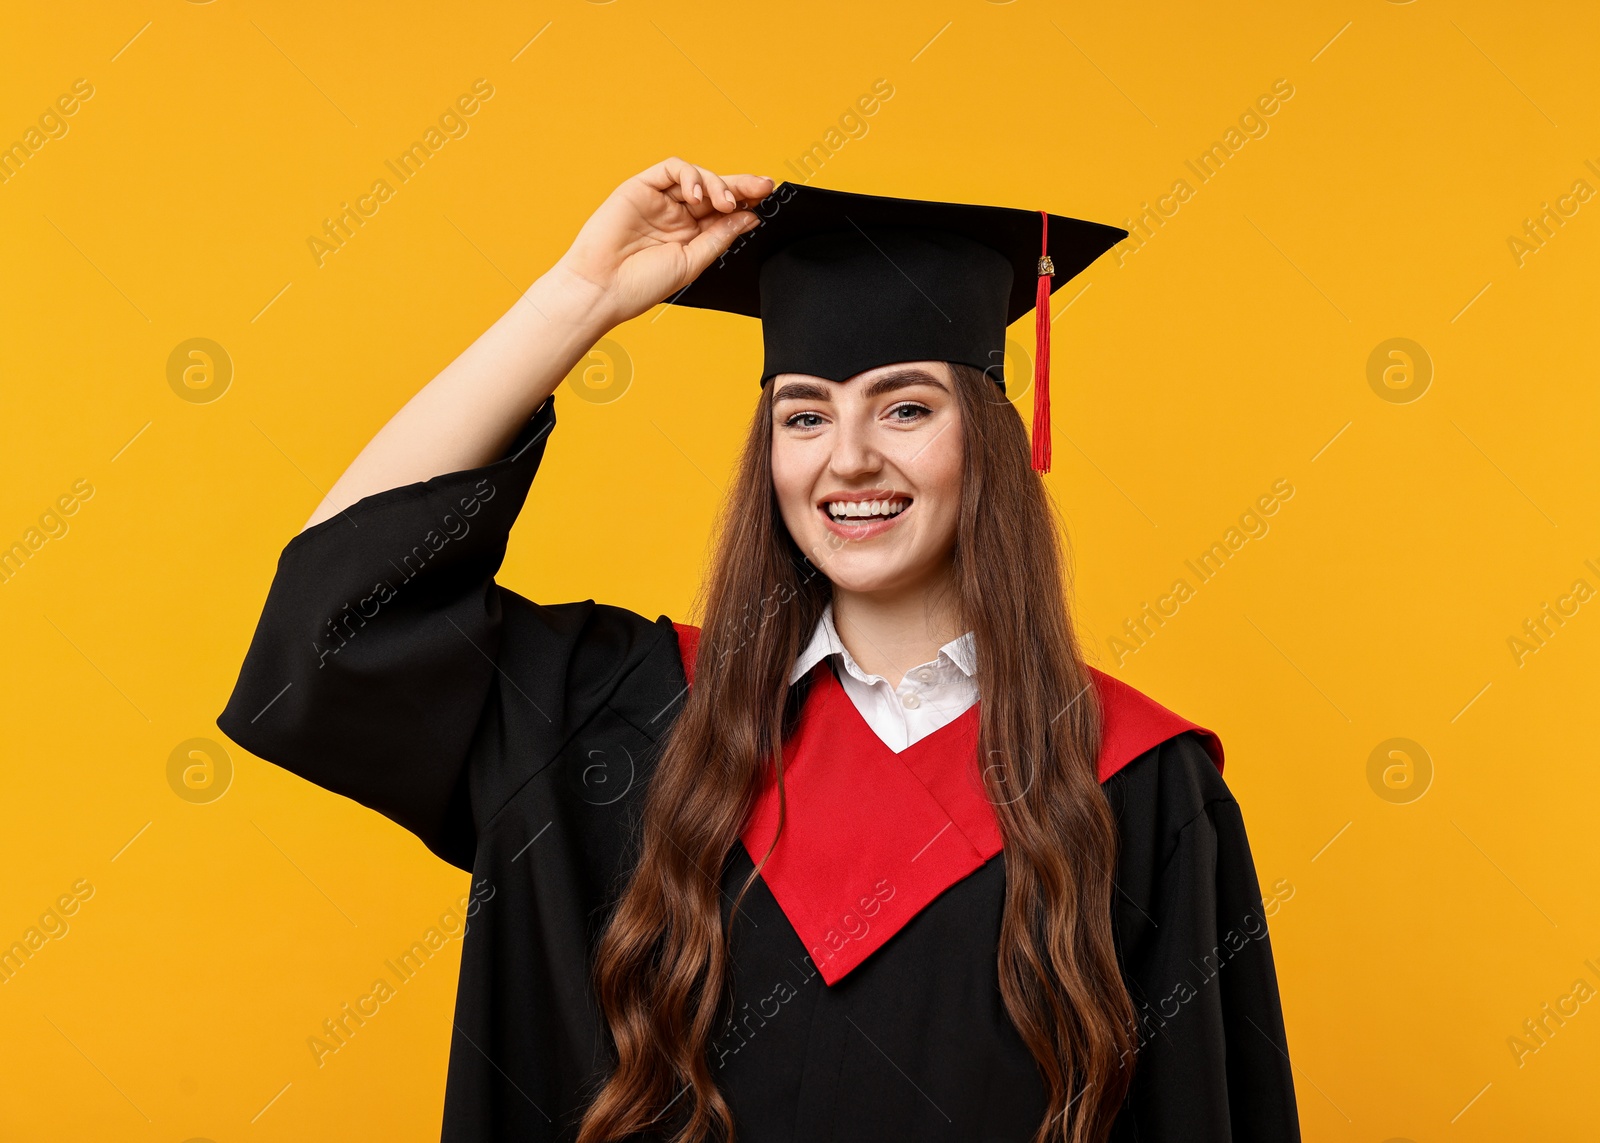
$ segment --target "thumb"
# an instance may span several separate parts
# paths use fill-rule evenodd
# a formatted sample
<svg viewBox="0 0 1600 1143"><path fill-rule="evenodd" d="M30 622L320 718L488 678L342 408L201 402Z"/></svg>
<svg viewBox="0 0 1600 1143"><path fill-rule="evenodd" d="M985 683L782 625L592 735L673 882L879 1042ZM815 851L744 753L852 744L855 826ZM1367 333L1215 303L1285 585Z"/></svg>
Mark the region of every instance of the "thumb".
<svg viewBox="0 0 1600 1143"><path fill-rule="evenodd" d="M753 229L761 221L753 211L745 210L707 220L709 224L684 247L690 281L697 277L715 260L728 250L737 238Z"/></svg>

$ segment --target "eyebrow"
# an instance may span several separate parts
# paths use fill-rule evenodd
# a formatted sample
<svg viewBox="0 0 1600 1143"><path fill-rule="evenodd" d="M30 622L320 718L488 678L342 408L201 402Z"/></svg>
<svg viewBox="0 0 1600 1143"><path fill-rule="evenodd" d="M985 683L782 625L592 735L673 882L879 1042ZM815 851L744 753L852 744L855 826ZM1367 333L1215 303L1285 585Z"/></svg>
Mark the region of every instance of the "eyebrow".
<svg viewBox="0 0 1600 1143"><path fill-rule="evenodd" d="M876 378L867 385L863 392L863 398L871 399L892 391L920 384L928 384L948 393L947 387L933 375L921 369L905 369L888 373ZM813 382L794 381L785 384L773 395L774 404L786 400L808 400L830 402L832 398L832 386Z"/></svg>

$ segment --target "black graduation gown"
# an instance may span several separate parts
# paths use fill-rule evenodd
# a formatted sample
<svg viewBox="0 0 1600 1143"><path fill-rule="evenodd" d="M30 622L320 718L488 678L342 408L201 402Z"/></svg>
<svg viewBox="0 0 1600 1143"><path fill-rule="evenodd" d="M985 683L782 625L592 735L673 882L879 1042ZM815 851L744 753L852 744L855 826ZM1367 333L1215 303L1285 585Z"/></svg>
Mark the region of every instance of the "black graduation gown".
<svg viewBox="0 0 1600 1143"><path fill-rule="evenodd" d="M256 632L218 727L248 751L388 816L471 876L480 904L464 940L442 1134L445 1142L572 1139L583 1107L607 1071L608 1037L590 988L590 951L638 853L636 824L658 745L681 708L687 682L672 622L589 601L540 606L493 581L555 420L553 398L534 415L500 461L375 494L293 538L284 549ZM903 1140L996 1143L1031 1139L1045 1103L1035 1064L1003 1010L995 965L1005 880L1003 852L948 889L842 980L826 986L769 890L757 879L735 924L733 980L736 1023L713 1043L713 1064L746 1143ZM1239 809L1195 733L1181 733L1137 758L1103 784L1121 829L1114 924L1123 970L1143 1023L1134 1083L1112 1139L1156 1143L1299 1139L1283 1024L1263 905ZM737 843L724 869L725 907L753 866Z"/></svg>

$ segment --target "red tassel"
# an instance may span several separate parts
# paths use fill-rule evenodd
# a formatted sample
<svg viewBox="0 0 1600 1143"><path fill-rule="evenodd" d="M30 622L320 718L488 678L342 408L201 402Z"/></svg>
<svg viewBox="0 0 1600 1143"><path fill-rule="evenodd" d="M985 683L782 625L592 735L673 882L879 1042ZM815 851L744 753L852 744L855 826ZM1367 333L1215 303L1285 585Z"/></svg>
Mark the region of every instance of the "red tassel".
<svg viewBox="0 0 1600 1143"><path fill-rule="evenodd" d="M1048 213L1041 211L1041 256L1039 260L1036 296L1036 341L1034 361L1034 400L1032 442L1032 468L1041 474L1049 472L1051 463L1050 403L1049 383L1050 373L1050 335L1051 325L1050 306L1051 284L1054 268L1048 254Z"/></svg>

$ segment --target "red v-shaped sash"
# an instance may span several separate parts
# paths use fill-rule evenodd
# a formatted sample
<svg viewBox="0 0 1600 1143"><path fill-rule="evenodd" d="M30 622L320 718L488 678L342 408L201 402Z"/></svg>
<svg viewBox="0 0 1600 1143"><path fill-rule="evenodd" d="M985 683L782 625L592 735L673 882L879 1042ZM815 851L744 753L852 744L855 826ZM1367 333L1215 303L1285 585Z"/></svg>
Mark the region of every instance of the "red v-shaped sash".
<svg viewBox="0 0 1600 1143"><path fill-rule="evenodd" d="M978 705L896 754L869 727L830 669L819 672L795 731L784 747L786 814L781 838L762 869L763 878L826 981L831 986L878 949L930 902L1003 850L1003 838L978 770ZM1139 755L1182 732L1196 729L1220 772L1224 760L1218 736L1167 710L1135 689L1091 668L1105 718L1097 773L1102 783ZM753 862L759 865L777 834L779 806L774 772L770 771L740 837ZM692 685L699 628L675 623L686 677Z"/></svg>
<svg viewBox="0 0 1600 1143"><path fill-rule="evenodd" d="M784 747L786 814L781 838L761 873L827 983L833 984L862 961L947 888L969 875L1003 848L995 815L978 781L976 705L896 755L870 728L833 674L826 668L819 671L794 734ZM778 832L779 806L774 772L771 768L741 837L753 863L760 863Z"/></svg>

